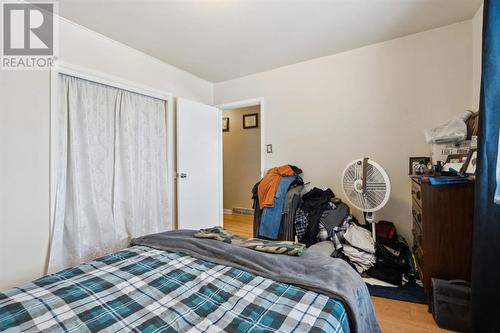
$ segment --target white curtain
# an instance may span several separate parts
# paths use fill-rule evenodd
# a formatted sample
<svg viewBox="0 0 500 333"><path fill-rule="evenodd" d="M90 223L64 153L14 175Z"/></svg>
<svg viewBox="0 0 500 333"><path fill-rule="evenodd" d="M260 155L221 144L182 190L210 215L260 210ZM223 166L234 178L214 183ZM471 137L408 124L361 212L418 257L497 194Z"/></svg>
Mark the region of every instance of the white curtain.
<svg viewBox="0 0 500 333"><path fill-rule="evenodd" d="M166 101L65 75L59 75L59 102L56 123L57 132L55 145L57 160L53 162L56 169L55 193L49 268L49 272L54 272L127 247L130 238L171 229L171 222L168 218L167 181L167 152Z"/></svg>

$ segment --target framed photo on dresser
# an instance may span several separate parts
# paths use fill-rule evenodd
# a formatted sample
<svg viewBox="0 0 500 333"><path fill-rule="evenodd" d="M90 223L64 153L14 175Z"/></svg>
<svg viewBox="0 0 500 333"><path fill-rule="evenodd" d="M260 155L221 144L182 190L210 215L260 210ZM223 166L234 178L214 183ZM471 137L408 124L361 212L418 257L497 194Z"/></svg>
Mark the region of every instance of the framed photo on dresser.
<svg viewBox="0 0 500 333"><path fill-rule="evenodd" d="M426 165L431 161L430 157L409 157L408 174L411 175L416 173L416 168L420 165L421 161L424 165L428 166Z"/></svg>
<svg viewBox="0 0 500 333"><path fill-rule="evenodd" d="M475 175L477 163L477 149L471 149L468 155L466 160L463 165L461 172L468 175Z"/></svg>

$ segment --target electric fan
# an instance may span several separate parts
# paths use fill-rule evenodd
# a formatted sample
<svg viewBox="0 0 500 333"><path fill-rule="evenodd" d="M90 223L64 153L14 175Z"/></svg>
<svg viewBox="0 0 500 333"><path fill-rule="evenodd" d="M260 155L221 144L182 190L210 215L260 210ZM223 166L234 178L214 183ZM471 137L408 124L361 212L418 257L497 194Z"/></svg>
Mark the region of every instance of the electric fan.
<svg viewBox="0 0 500 333"><path fill-rule="evenodd" d="M356 159L347 165L342 175L342 187L345 196L352 205L361 211L367 214L365 216L366 221L372 224L372 235L374 240L376 239L375 226L375 212L381 209L388 201L390 194L390 181L388 176L384 169L377 163L367 158L362 159Z"/></svg>

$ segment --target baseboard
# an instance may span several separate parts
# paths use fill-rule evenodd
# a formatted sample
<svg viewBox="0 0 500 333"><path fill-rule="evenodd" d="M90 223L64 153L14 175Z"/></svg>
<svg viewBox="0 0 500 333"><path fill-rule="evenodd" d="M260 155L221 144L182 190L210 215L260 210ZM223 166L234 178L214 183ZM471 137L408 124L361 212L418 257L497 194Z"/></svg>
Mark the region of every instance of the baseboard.
<svg viewBox="0 0 500 333"><path fill-rule="evenodd" d="M233 213L232 209L223 209L223 214L230 215L234 214Z"/></svg>
<svg viewBox="0 0 500 333"><path fill-rule="evenodd" d="M232 214L243 215L253 216L254 214L254 209L250 208L238 207L233 207L232 210Z"/></svg>

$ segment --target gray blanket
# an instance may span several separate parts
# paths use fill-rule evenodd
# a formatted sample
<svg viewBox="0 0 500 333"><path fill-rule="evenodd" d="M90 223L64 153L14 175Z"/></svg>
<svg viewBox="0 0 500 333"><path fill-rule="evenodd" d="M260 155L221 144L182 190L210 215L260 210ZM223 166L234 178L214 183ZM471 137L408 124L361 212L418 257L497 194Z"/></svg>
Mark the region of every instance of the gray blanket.
<svg viewBox="0 0 500 333"><path fill-rule="evenodd" d="M201 259L245 270L254 274L277 281L302 287L306 289L326 295L334 299L342 301L345 306L349 316L350 327L353 332L380 332L367 287L358 274L343 260L326 257L316 253L306 251L302 256L296 257L263 253L221 242L208 239L193 238L194 230L177 230L149 235L133 239L130 245L141 245L163 250L179 252Z"/></svg>

